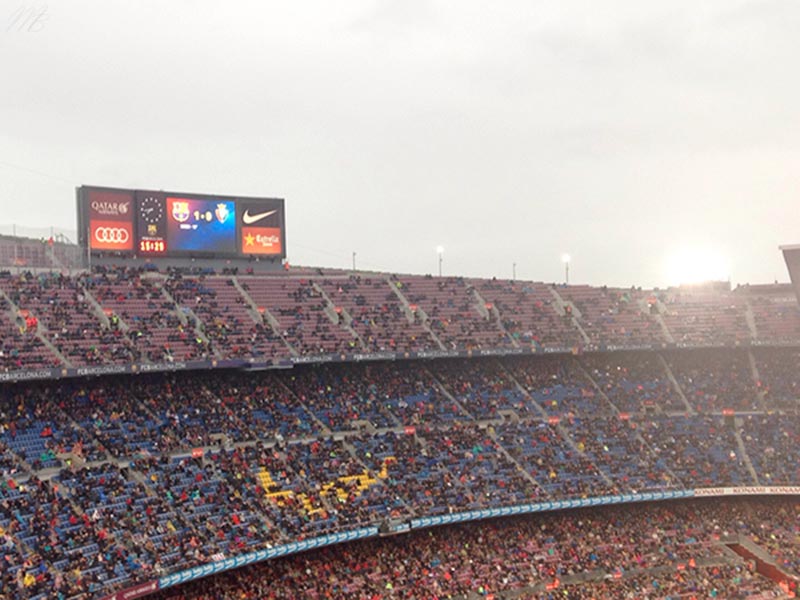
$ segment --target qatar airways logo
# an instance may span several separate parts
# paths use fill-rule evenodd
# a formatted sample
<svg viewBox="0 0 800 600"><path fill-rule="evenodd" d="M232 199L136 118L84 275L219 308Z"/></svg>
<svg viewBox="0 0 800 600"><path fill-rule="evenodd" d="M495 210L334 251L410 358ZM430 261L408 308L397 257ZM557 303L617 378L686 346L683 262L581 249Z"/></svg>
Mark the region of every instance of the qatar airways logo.
<svg viewBox="0 0 800 600"><path fill-rule="evenodd" d="M91 209L96 213L103 216L123 216L128 214L130 206L130 201L119 202L97 201L91 201Z"/></svg>

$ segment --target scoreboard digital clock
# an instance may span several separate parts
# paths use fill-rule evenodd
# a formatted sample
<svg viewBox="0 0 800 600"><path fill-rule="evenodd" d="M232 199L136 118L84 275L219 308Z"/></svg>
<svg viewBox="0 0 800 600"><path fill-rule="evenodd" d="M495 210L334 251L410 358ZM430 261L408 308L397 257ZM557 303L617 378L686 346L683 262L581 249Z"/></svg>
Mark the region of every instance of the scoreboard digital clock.
<svg viewBox="0 0 800 600"><path fill-rule="evenodd" d="M167 249L166 236L166 228L167 222L165 208L165 199L162 194L146 193L136 193L138 209L137 216L138 250L140 254L151 255L164 255Z"/></svg>
<svg viewBox="0 0 800 600"><path fill-rule="evenodd" d="M139 251L144 254L163 254L166 252L167 248L166 242L162 240L141 239L139 242Z"/></svg>
<svg viewBox="0 0 800 600"><path fill-rule="evenodd" d="M93 253L112 253L116 255L149 256L159 257L286 258L284 200L275 198L258 198L82 186L77 191L79 238L81 245Z"/></svg>

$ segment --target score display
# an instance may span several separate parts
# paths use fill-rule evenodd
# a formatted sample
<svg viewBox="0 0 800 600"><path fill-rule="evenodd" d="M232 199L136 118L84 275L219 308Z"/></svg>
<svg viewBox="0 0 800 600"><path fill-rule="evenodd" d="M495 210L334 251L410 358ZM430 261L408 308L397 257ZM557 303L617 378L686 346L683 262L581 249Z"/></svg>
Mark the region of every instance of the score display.
<svg viewBox="0 0 800 600"><path fill-rule="evenodd" d="M175 251L202 251L233 255L236 251L236 233L235 202L212 199L200 199L167 197L167 232L168 246Z"/></svg>
<svg viewBox="0 0 800 600"><path fill-rule="evenodd" d="M161 257L209 256L234 258L261 257L285 258L285 220L283 199L238 197L81 186L78 190L78 222L80 243L94 252L111 252L122 254Z"/></svg>

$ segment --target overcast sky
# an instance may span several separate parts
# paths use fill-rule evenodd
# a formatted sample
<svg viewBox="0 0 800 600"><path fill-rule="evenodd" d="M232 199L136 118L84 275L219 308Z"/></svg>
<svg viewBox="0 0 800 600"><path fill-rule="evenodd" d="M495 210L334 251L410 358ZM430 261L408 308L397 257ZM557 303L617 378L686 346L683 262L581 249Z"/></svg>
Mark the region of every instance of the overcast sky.
<svg viewBox="0 0 800 600"><path fill-rule="evenodd" d="M513 262L519 278L550 281L563 279L562 252L572 254L571 281L578 283L656 286L671 283L664 261L695 246L719 256L734 283L789 280L777 245L800 242L800 8L798 0L561 0L445 1L383 0L317 1L101 0L0 1L0 225L75 227L74 187L83 184L287 198L288 255L292 263L347 267L355 250L359 267L404 272L436 272L436 245L443 245L445 274L511 277Z"/></svg>

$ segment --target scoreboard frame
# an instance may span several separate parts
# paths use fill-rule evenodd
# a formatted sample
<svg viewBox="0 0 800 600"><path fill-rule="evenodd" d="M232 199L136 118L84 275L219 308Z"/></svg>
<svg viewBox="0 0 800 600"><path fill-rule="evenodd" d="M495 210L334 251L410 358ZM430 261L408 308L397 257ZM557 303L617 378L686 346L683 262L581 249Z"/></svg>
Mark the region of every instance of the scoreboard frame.
<svg viewBox="0 0 800 600"><path fill-rule="evenodd" d="M186 192L175 192L83 185L76 189L78 236L79 245L92 256L113 256L154 259L185 258L267 259L284 260L286 256L285 200L281 198L241 196Z"/></svg>

